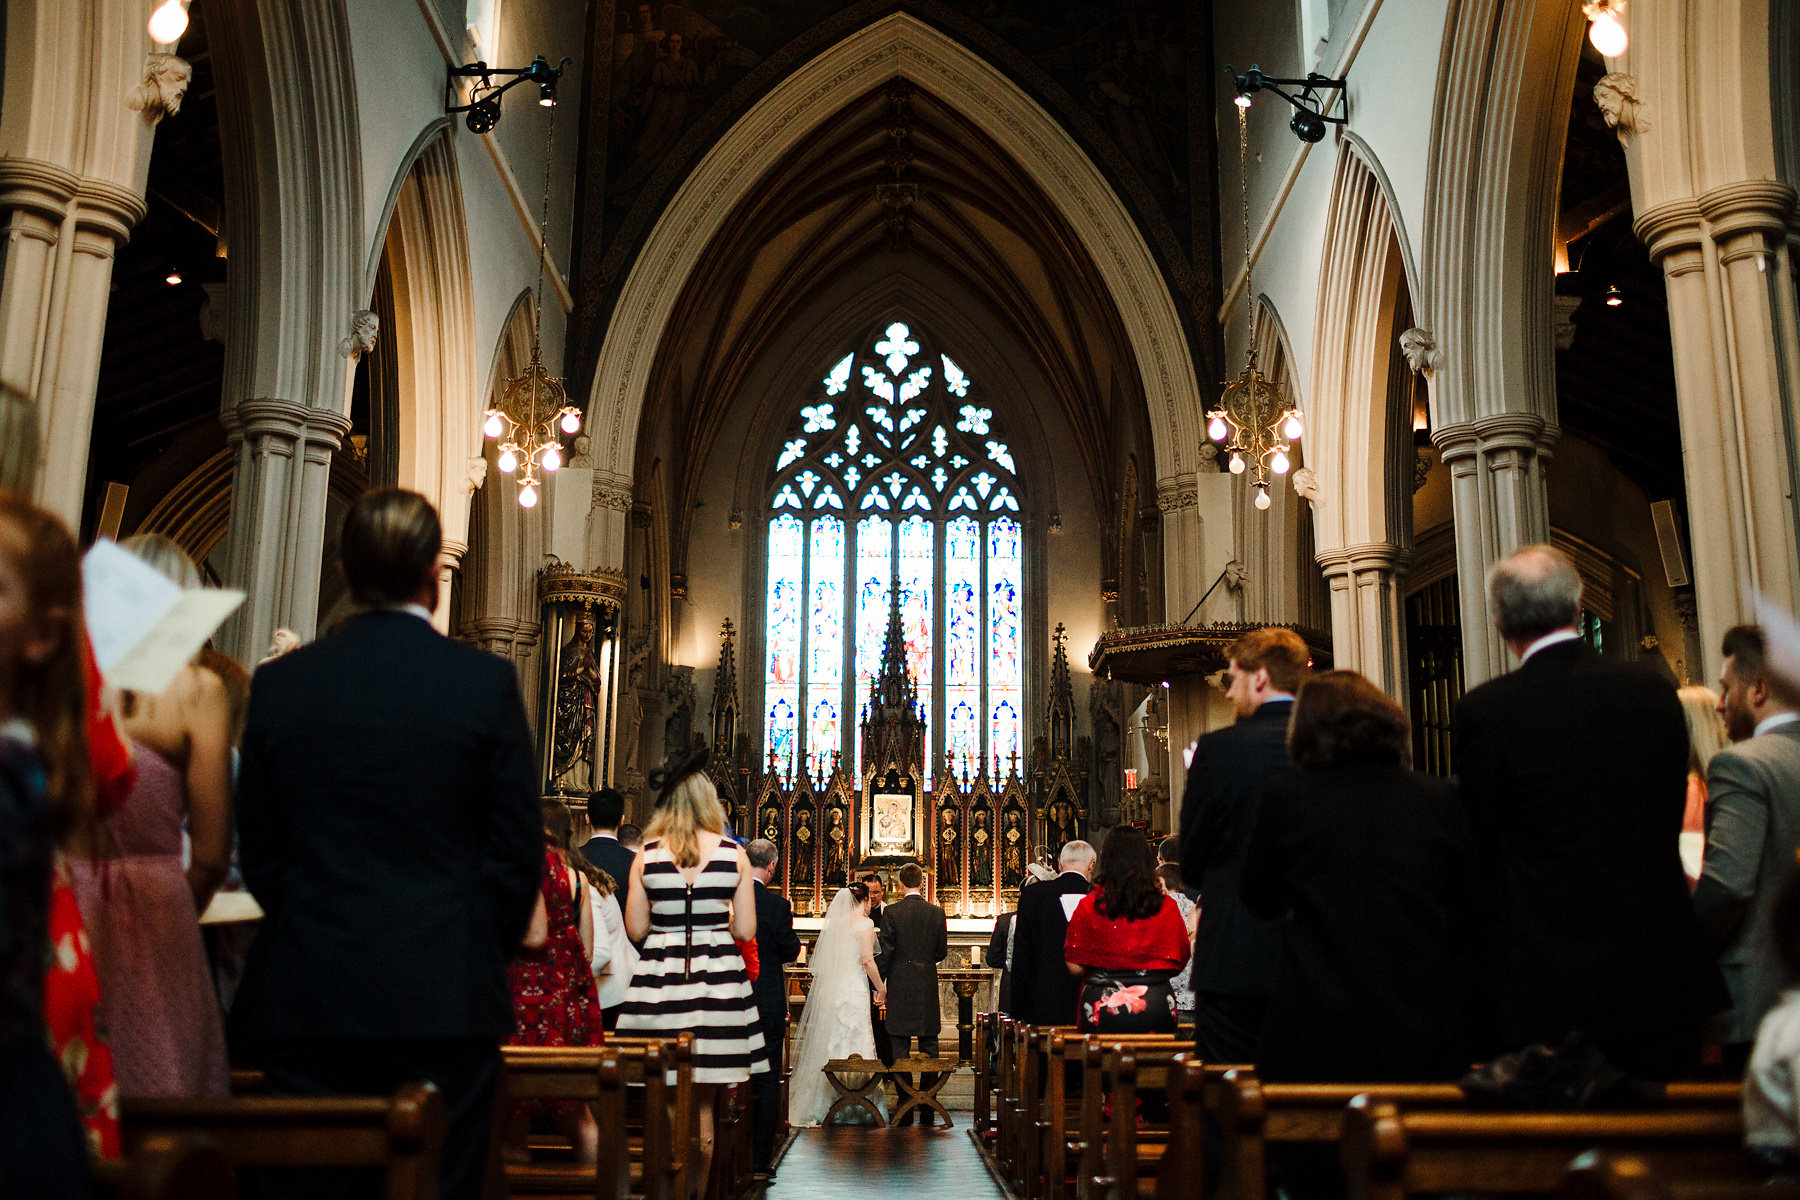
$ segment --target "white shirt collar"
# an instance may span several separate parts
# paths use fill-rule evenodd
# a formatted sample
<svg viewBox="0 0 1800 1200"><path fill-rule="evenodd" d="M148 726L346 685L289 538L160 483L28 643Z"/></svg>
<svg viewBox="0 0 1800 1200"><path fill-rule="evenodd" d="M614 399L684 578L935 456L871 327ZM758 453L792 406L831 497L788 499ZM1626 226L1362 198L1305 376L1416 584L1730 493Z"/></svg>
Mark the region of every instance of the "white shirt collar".
<svg viewBox="0 0 1800 1200"><path fill-rule="evenodd" d="M392 611L409 613L425 621L429 624L433 621L433 614L422 605L415 603L409 603L395 607Z"/></svg>
<svg viewBox="0 0 1800 1200"><path fill-rule="evenodd" d="M35 728L31 723L23 718L16 717L0 723L0 739L17 741L34 748L37 743Z"/></svg>
<svg viewBox="0 0 1800 1200"><path fill-rule="evenodd" d="M1775 713L1756 724L1754 732L1754 736L1760 736L1778 727L1800 720L1800 712L1790 712Z"/></svg>
<svg viewBox="0 0 1800 1200"><path fill-rule="evenodd" d="M1531 643L1526 649L1521 657L1521 665L1541 650L1554 645L1579 639L1580 635L1574 628L1565 628L1545 635Z"/></svg>

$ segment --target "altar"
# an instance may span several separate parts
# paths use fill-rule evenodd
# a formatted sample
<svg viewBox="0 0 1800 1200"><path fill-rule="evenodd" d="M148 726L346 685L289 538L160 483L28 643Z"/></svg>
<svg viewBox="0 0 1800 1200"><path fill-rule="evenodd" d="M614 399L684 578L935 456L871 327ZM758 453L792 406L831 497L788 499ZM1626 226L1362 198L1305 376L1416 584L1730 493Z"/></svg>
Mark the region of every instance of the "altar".
<svg viewBox="0 0 1800 1200"><path fill-rule="evenodd" d="M735 753L735 714L730 697L715 701L713 777L731 810L734 827L773 842L781 851L772 887L790 900L798 917L822 915L838 889L869 870L881 874L889 898L901 894L895 874L906 862L916 862L927 872L924 892L954 920L980 919L991 932L992 917L1014 909L1035 849L1056 854L1065 842L1083 837L1087 820L1087 739L1073 739L1073 704L1065 637L1059 625L1052 649L1051 691L1043 728L1026 763L1016 756L958 771L948 756L935 765L926 760L927 727L906 661L897 604L890 616L882 660L860 728L860 770L833 753L828 772L816 777L802 764L778 762L773 754L753 768ZM730 627L724 629L719 679L735 690Z"/></svg>

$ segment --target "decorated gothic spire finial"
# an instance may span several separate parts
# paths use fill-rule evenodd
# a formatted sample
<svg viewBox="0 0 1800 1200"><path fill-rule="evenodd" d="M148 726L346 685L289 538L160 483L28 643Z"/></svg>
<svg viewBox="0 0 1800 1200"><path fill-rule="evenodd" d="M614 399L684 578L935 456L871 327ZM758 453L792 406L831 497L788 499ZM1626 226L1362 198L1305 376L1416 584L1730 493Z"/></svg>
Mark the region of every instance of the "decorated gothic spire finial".
<svg viewBox="0 0 1800 1200"><path fill-rule="evenodd" d="M712 698L712 752L715 761L724 764L735 758L738 714L738 691L736 671L733 622L728 618L723 621L721 632L721 645Z"/></svg>
<svg viewBox="0 0 1800 1200"><path fill-rule="evenodd" d="M1065 626L1059 622L1054 632L1049 701L1045 718L1049 727L1050 754L1053 759L1068 760L1072 750L1074 720L1072 682L1067 651L1067 637Z"/></svg>

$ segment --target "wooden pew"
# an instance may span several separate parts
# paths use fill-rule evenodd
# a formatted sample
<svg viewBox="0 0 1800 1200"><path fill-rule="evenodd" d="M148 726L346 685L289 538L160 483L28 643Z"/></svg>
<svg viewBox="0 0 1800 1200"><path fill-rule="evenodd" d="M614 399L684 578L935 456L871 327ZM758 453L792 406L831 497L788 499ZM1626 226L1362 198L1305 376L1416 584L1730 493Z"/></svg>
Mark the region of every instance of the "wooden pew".
<svg viewBox="0 0 1800 1200"><path fill-rule="evenodd" d="M1592 1150L1579 1156L1565 1173L1556 1193L1557 1200L1800 1200L1800 1183L1768 1184L1753 1180L1670 1180L1658 1174L1643 1159L1629 1155L1617 1155Z"/></svg>
<svg viewBox="0 0 1800 1200"><path fill-rule="evenodd" d="M1155 1177L1158 1197L1199 1197L1203 1148L1198 1138L1178 1143L1175 1137L1177 1111L1173 1095L1177 1082L1196 1074L1199 1082L1187 1085L1197 1088L1231 1067L1202 1065L1189 1051L1189 1044L1168 1039L1134 1044L1101 1034L1088 1039L1083 1049L1082 1107L1079 1119L1080 1136L1073 1145L1078 1156L1076 1200L1137 1200L1144 1179ZM1149 1121L1139 1126L1139 1099L1158 1095L1170 1097L1170 1122ZM1183 1113L1180 1120L1197 1125L1191 1114Z"/></svg>
<svg viewBox="0 0 1800 1200"><path fill-rule="evenodd" d="M1021 1056L1018 1136L1016 1178L1019 1193L1023 1200L1041 1200L1044 1194L1042 1186L1045 1142L1048 1127L1045 1115L1049 1103L1062 1103L1063 1091L1059 1080L1054 1098L1050 1093L1050 1077L1061 1069L1059 1063L1053 1069L1047 1058L1053 1036L1066 1037L1074 1032L1073 1026L1026 1026L1019 1050Z"/></svg>
<svg viewBox="0 0 1800 1200"><path fill-rule="evenodd" d="M1722 1107L1665 1106L1628 1112L1402 1111L1396 1104L1364 1095L1352 1101L1344 1114L1340 1148L1350 1200L1401 1200L1414 1195L1438 1193L1499 1195L1554 1192L1571 1160L1593 1148L1636 1154L1653 1170L1681 1179L1747 1179L1741 1113Z"/></svg>
<svg viewBox="0 0 1800 1200"><path fill-rule="evenodd" d="M436 1197L445 1135L445 1109L442 1095L429 1083L408 1083L390 1097L288 1097L260 1096L196 1099L126 1099L121 1102L123 1147L132 1155L156 1137L201 1134L209 1138L234 1168L297 1166L379 1168L385 1176L385 1200L424 1200Z"/></svg>
<svg viewBox="0 0 1800 1200"><path fill-rule="evenodd" d="M1267 1193L1267 1147L1272 1144L1336 1143L1339 1139L1347 1106L1360 1094L1396 1104L1403 1112L1473 1111L1465 1094L1454 1083L1412 1084L1399 1083L1323 1084L1264 1083L1248 1068L1229 1071L1206 1089L1206 1105L1221 1133L1220 1193L1225 1198L1261 1200ZM1664 1102L1668 1106L1737 1110L1742 1100L1738 1084L1714 1083L1672 1083Z"/></svg>
<svg viewBox="0 0 1800 1200"><path fill-rule="evenodd" d="M715 1150L708 1181L707 1200L732 1200L745 1194L751 1186L753 1171L753 1116L750 1083L727 1086L718 1092L718 1106L715 1115Z"/></svg>
<svg viewBox="0 0 1800 1200"><path fill-rule="evenodd" d="M208 1135L196 1133L172 1134L158 1133L145 1135L131 1154L119 1158L93 1160L90 1165L91 1193L102 1200L188 1200L193 1197L204 1197L208 1200L235 1200L237 1193L235 1173L229 1160Z"/></svg>
<svg viewBox="0 0 1800 1200"><path fill-rule="evenodd" d="M678 1040L614 1037L599 1047L505 1047L499 1100L570 1100L591 1105L600 1130L599 1154L593 1167L579 1164L567 1153L537 1154L530 1164L507 1164L508 1187L517 1192L582 1192L605 1198L641 1196L654 1200L682 1197L698 1153L691 1066L692 1034L683 1033ZM672 1085L666 1081L671 1071L677 1077Z"/></svg>
<svg viewBox="0 0 1800 1200"><path fill-rule="evenodd" d="M993 1049L991 1022L997 1014L978 1012L975 1016L973 1038L974 1066L974 1107L973 1132L978 1144L986 1148L992 1146L997 1132L994 1124L995 1076L989 1057Z"/></svg>
<svg viewBox="0 0 1800 1200"><path fill-rule="evenodd" d="M1065 1200L1077 1190L1070 1184L1085 1141L1098 1140L1098 1126L1086 1125L1083 1104L1090 1089L1084 1063L1088 1044L1102 1041L1106 1047L1127 1047L1164 1052L1170 1057L1192 1045L1171 1034L1090 1035L1057 1026L1046 1034L1043 1045L1043 1062L1046 1073L1043 1103L1040 1112L1036 1192L1026 1192L1027 1197L1044 1197L1050 1200Z"/></svg>

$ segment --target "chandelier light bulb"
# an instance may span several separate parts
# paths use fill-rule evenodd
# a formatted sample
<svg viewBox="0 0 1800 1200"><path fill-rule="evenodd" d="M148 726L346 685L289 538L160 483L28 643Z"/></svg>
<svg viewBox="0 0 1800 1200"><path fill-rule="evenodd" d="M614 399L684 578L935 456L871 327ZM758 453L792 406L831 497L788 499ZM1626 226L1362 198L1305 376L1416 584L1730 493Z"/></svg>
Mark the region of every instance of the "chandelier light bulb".
<svg viewBox="0 0 1800 1200"><path fill-rule="evenodd" d="M571 408L562 416L561 427L564 433L572 435L579 431L581 422L579 414Z"/></svg>
<svg viewBox="0 0 1800 1200"><path fill-rule="evenodd" d="M151 14L148 24L148 32L153 42L166 45L178 41L188 28L189 18L186 9L180 0L167 0Z"/></svg>
<svg viewBox="0 0 1800 1200"><path fill-rule="evenodd" d="M1259 510L1267 510L1271 505L1271 499L1265 486L1258 485L1254 502L1255 507Z"/></svg>
<svg viewBox="0 0 1800 1200"><path fill-rule="evenodd" d="M501 414L495 410L489 410L483 429L486 436L490 438L498 438L503 431Z"/></svg>
<svg viewBox="0 0 1800 1200"><path fill-rule="evenodd" d="M1210 439L1214 441L1223 441L1227 438L1228 429L1222 416L1214 415L1209 423L1207 431Z"/></svg>
<svg viewBox="0 0 1800 1200"><path fill-rule="evenodd" d="M1628 35L1624 27L1610 9L1595 6L1589 30L1589 40L1596 50L1607 59L1616 58L1624 54L1628 46Z"/></svg>
<svg viewBox="0 0 1800 1200"><path fill-rule="evenodd" d="M535 507L538 501L538 493L536 487L530 483L525 483L521 488L519 495L519 502L522 507L529 509Z"/></svg>
<svg viewBox="0 0 1800 1200"><path fill-rule="evenodd" d="M504 449L499 456L496 464L502 473L510 474L518 468L518 460L514 452L510 449Z"/></svg>
<svg viewBox="0 0 1800 1200"><path fill-rule="evenodd" d="M1285 475L1291 467L1291 461L1285 452L1277 450L1272 457L1270 466L1272 471L1278 475Z"/></svg>
<svg viewBox="0 0 1800 1200"><path fill-rule="evenodd" d="M1233 452L1229 462L1230 471L1234 474L1243 474L1246 468L1245 462L1241 454Z"/></svg>
<svg viewBox="0 0 1800 1200"><path fill-rule="evenodd" d="M541 460L541 464L544 470L552 473L559 469L562 464L562 459L558 448L553 444L544 450Z"/></svg>
<svg viewBox="0 0 1800 1200"><path fill-rule="evenodd" d="M1298 413L1290 413L1283 426L1283 434L1290 441L1300 440L1304 433L1304 426Z"/></svg>
<svg viewBox="0 0 1800 1200"><path fill-rule="evenodd" d="M1234 97L1234 102L1239 108L1247 109L1251 107L1252 103L1251 98L1247 94L1239 93Z"/></svg>

